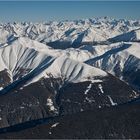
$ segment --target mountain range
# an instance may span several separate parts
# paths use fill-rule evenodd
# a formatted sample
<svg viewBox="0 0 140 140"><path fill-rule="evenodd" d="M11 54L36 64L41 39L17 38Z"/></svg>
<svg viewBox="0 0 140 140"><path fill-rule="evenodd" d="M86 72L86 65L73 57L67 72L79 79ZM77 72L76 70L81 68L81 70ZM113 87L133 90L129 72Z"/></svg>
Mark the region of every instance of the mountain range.
<svg viewBox="0 0 140 140"><path fill-rule="evenodd" d="M140 138L137 130L140 129L139 122L140 122L139 115L140 71L140 21L136 20L114 19L105 17L100 18L81 20L55 22L33 23L28 22L16 23L0 23L0 134L1 138ZM55 129L54 133L51 129ZM133 127L130 126L133 122ZM73 125L69 127L70 123ZM130 120L128 124L126 122Z"/></svg>

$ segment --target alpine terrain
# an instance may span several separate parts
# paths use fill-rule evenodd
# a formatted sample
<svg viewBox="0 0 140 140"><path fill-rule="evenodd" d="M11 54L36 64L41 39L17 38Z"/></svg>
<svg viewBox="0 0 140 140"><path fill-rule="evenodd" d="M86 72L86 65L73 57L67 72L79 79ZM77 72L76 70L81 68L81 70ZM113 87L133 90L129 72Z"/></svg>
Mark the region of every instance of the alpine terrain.
<svg viewBox="0 0 140 140"><path fill-rule="evenodd" d="M140 21L136 20L114 19L105 17L103 18L97 18L81 20L37 23L24 22L20 23L16 22L12 23L0 23L0 138L63 138L68 139L77 138L113 138L140 138L140 64Z"/></svg>

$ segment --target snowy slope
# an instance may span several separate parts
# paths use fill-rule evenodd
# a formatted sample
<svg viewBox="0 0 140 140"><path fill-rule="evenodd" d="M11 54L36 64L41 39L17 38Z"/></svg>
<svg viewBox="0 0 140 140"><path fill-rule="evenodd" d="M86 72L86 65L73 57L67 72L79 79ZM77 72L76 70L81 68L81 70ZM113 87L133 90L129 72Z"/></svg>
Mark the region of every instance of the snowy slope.
<svg viewBox="0 0 140 140"><path fill-rule="evenodd" d="M7 70L8 75L10 75L11 82L19 79L22 77L26 76L35 71L38 73L33 80L30 81L31 83L40 79L41 78L45 76L45 77L49 74L53 75L53 77L58 78L65 78L66 81L73 82L78 82L86 80L91 79L98 76L103 76L107 75L106 73L101 70L98 69L76 61L76 57L73 53L74 50L71 51L71 49L67 50L54 50L47 46L43 44L33 40L29 39L26 37L21 37L17 38L13 41L4 45L0 48L0 61L1 65L0 70L1 71Z"/></svg>
<svg viewBox="0 0 140 140"><path fill-rule="evenodd" d="M125 81L131 84L139 89L140 85L139 84L139 77L138 77L140 69L140 48L139 50L140 45L139 43L126 42L122 43L115 43L110 45L96 46L95 49L96 55L84 62L86 63L99 68L108 72L120 78L120 79Z"/></svg>
<svg viewBox="0 0 140 140"><path fill-rule="evenodd" d="M38 48L40 47L38 43L36 42L30 41L26 41L28 40L21 38L19 38L17 39L8 45L0 48L0 62L1 66L0 67L0 71L2 71L6 69L8 72L9 75L10 73L11 80L15 80L22 76L26 75L27 74L35 69L39 67L42 67L46 65L55 59L53 56L49 55L46 53L41 53L31 47L35 47L35 49L37 44ZM41 49L40 50L41 52Z"/></svg>
<svg viewBox="0 0 140 140"><path fill-rule="evenodd" d="M32 79L29 83L32 83L37 81L43 77L49 78L50 73L54 78L61 78L66 82L72 82L76 83L85 81L89 81L95 78L96 79L98 77L104 77L108 75L107 73L99 69L88 65L80 62L78 62L69 58L65 56L61 56L56 59L55 60L52 64L39 75Z"/></svg>
<svg viewBox="0 0 140 140"><path fill-rule="evenodd" d="M127 42L129 43L125 42L127 43L123 42L125 43L115 43L108 46L109 45L102 45L94 47L94 51L96 52L96 55L92 58L86 61L87 63L92 64L92 63L96 65L98 67L102 67L102 68L107 70L107 68L109 69L113 69L115 65L119 64L121 67L121 69L126 68L126 62L128 62L129 58L129 57L133 57L133 58L138 60L136 61L139 62L140 58L140 52L139 45L140 45L139 43L135 43ZM134 64L138 67L139 67L138 63L137 64ZM131 62L133 62L133 59L131 59ZM131 65L131 67L133 66L135 65ZM111 65L109 66L106 65ZM109 72L111 72L110 70ZM130 62L129 63L130 65Z"/></svg>
<svg viewBox="0 0 140 140"><path fill-rule="evenodd" d="M129 42L140 42L140 29L136 29L138 30L133 30L129 32L119 35L113 38L109 39L109 41L114 42L122 42L120 41Z"/></svg>

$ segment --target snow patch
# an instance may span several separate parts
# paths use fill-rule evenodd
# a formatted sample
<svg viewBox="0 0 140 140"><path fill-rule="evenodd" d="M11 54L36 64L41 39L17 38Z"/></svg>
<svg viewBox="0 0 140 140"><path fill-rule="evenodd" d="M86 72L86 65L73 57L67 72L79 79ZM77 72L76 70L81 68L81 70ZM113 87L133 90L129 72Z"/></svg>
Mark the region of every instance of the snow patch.
<svg viewBox="0 0 140 140"><path fill-rule="evenodd" d="M52 128L56 127L59 123L60 122L58 122L54 124L50 127Z"/></svg>
<svg viewBox="0 0 140 140"><path fill-rule="evenodd" d="M92 79L90 84L88 86L85 92L84 93L85 95L88 94L89 91L92 87L93 83L97 83L102 82L102 80L96 79Z"/></svg>
<svg viewBox="0 0 140 140"><path fill-rule="evenodd" d="M135 98L139 97L139 94L133 90L134 95L133 98Z"/></svg>
<svg viewBox="0 0 140 140"><path fill-rule="evenodd" d="M50 136L51 134L53 133L49 131Z"/></svg>
<svg viewBox="0 0 140 140"><path fill-rule="evenodd" d="M93 79L92 78L91 83L97 83L104 82L102 80L98 79Z"/></svg>
<svg viewBox="0 0 140 140"><path fill-rule="evenodd" d="M108 97L110 101L112 106L113 106L117 105L117 102L116 104L108 94Z"/></svg>
<svg viewBox="0 0 140 140"><path fill-rule="evenodd" d="M88 93L92 86L92 84L91 82L84 93L86 95Z"/></svg>
<svg viewBox="0 0 140 140"><path fill-rule="evenodd" d="M24 109L26 107L21 106L20 109Z"/></svg>
<svg viewBox="0 0 140 140"><path fill-rule="evenodd" d="M23 87L20 87L20 90L23 90Z"/></svg>
<svg viewBox="0 0 140 140"><path fill-rule="evenodd" d="M98 107L101 108L100 104Z"/></svg>
<svg viewBox="0 0 140 140"><path fill-rule="evenodd" d="M104 93L103 88L101 84L98 85L98 86L100 90L101 93L103 94Z"/></svg>
<svg viewBox="0 0 140 140"><path fill-rule="evenodd" d="M50 111L56 111L56 107L55 109L53 102L51 98L48 98L47 100L47 104L46 104L49 108Z"/></svg>
<svg viewBox="0 0 140 140"><path fill-rule="evenodd" d="M91 98L86 97L84 101L91 103L95 102L95 100L93 99L89 99Z"/></svg>
<svg viewBox="0 0 140 140"><path fill-rule="evenodd" d="M0 91L3 90L3 87L0 87Z"/></svg>

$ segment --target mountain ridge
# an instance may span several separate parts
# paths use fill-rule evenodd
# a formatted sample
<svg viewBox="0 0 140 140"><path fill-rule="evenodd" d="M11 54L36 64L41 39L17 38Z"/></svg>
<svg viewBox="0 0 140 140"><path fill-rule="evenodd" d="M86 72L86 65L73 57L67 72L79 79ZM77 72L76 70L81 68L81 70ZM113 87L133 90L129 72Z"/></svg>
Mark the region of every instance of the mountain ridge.
<svg viewBox="0 0 140 140"><path fill-rule="evenodd" d="M130 112L128 107L134 104L139 104L140 78L140 48L139 35L140 25L140 21L121 20L117 20L105 17L107 18L102 18L59 22L37 23L14 23L0 24L0 89L0 129L6 131L19 124L34 122L33 126L39 123L35 120L46 120L50 118L60 117L60 122L62 122L61 117L65 119L70 116L74 117L72 121L77 118L76 114L85 117L84 113L91 112L89 118L91 119L94 111L98 114L106 114L105 110L114 113L114 109L117 111L116 115L119 116L118 114L124 110L120 107L124 105L125 115L129 118L136 111L137 115L139 105L133 105L137 108ZM47 125L47 136L52 134L48 130L60 125L58 121L49 129ZM122 136L124 133L126 138L126 133L118 131L118 129L115 129L117 134ZM79 129L85 134L83 127L79 124ZM110 133L100 135L104 138L105 136L110 137ZM125 125L121 130L126 130L130 128L130 123L127 129ZM119 118L116 118L117 125L120 124ZM111 137L118 138L118 136L113 133ZM32 127L30 129L36 132L37 125L34 130ZM42 125L41 127L40 132L43 133ZM91 120L92 124L96 124L93 120ZM116 126L113 121L112 127ZM75 135L79 137L79 134L75 133ZM83 119L82 119L77 122L78 124ZM46 128L45 122L42 122ZM95 126L92 129L99 128ZM107 116L112 119L111 115ZM64 124L61 128L66 127ZM107 121L109 123L108 118Z"/></svg>

